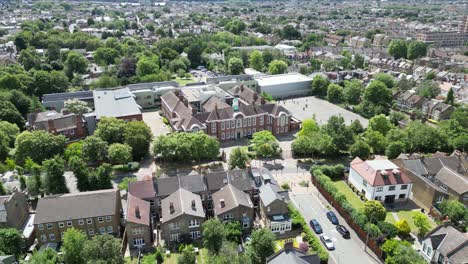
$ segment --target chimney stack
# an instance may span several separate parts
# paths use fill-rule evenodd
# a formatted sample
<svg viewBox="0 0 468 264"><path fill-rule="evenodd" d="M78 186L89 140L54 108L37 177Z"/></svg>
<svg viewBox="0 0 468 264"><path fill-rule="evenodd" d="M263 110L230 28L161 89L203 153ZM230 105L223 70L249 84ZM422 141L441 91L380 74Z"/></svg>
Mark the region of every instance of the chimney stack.
<svg viewBox="0 0 468 264"><path fill-rule="evenodd" d="M289 249L290 250L294 248L294 245L292 240L288 239L289 240L285 241L284 245L284 249L287 250Z"/></svg>
<svg viewBox="0 0 468 264"><path fill-rule="evenodd" d="M173 202L170 202L170 209L169 207L170 211L170 214L173 214L175 211L174 207Z"/></svg>
<svg viewBox="0 0 468 264"><path fill-rule="evenodd" d="M240 89L241 93L242 92L244 91L244 87L243 84L241 84Z"/></svg>

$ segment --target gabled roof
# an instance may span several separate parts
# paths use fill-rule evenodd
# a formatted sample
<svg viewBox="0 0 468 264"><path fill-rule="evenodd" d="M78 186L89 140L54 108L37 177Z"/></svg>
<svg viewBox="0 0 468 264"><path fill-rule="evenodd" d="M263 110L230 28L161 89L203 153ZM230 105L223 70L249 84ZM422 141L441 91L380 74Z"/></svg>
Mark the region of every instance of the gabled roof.
<svg viewBox="0 0 468 264"><path fill-rule="evenodd" d="M132 195L133 194L128 193L127 204L127 222L129 222L143 225L150 226L150 203Z"/></svg>
<svg viewBox="0 0 468 264"><path fill-rule="evenodd" d="M162 217L160 222L165 223L178 217L182 215L189 215L204 218L205 214L200 196L181 188L167 197L162 200L161 205ZM170 210L172 206L173 210Z"/></svg>
<svg viewBox="0 0 468 264"><path fill-rule="evenodd" d="M435 179L444 184L459 194L463 194L467 192L468 192L468 179L464 176L459 174L444 166L435 176Z"/></svg>
<svg viewBox="0 0 468 264"><path fill-rule="evenodd" d="M318 264L320 263L320 259L318 255L316 254L307 254L295 248L291 248L293 249L283 249L279 251L271 256L267 258L266 263L269 264Z"/></svg>
<svg viewBox="0 0 468 264"><path fill-rule="evenodd" d="M241 205L246 207L253 208L253 204L248 194L236 188L230 184L228 184L212 195L215 215L221 214L231 210Z"/></svg>
<svg viewBox="0 0 468 264"><path fill-rule="evenodd" d="M153 180L144 180L140 181L130 182L128 185L128 193L133 195L134 196L139 198L142 199L154 198L155 196L155 191L154 187Z"/></svg>
<svg viewBox="0 0 468 264"><path fill-rule="evenodd" d="M385 159L379 160L371 160L363 161L357 157L351 163L351 168L357 172L367 182L373 186L397 185L398 184L407 184L411 183L411 179L403 172L399 170L398 166L390 161Z"/></svg>
<svg viewBox="0 0 468 264"><path fill-rule="evenodd" d="M67 194L54 195L39 199L36 209L36 215L34 220L34 224L41 224L62 221L77 219L90 218L100 216L109 216L117 214L117 206L120 202L120 194L119 190L110 189L112 190L104 190Z"/></svg>
<svg viewBox="0 0 468 264"><path fill-rule="evenodd" d="M426 236L423 240L430 239L433 249L438 251L449 258L451 264L464 264L468 258L468 234L461 232L450 225L444 226L445 225L440 225L429 233Z"/></svg>

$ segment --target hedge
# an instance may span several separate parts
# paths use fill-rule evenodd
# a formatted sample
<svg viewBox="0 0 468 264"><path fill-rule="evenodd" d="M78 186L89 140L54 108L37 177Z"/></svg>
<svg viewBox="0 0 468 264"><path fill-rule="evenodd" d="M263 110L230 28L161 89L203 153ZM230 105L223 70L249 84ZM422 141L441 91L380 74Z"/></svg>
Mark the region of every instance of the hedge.
<svg viewBox="0 0 468 264"><path fill-rule="evenodd" d="M320 241L314 234L308 225L303 217L297 209L293 204L289 203L288 206L289 213L292 220L292 224L293 228L297 228L302 227L303 231L306 235L304 238L309 244L310 248L317 253L320 258L321 262L327 262L329 257L328 251L324 248Z"/></svg>

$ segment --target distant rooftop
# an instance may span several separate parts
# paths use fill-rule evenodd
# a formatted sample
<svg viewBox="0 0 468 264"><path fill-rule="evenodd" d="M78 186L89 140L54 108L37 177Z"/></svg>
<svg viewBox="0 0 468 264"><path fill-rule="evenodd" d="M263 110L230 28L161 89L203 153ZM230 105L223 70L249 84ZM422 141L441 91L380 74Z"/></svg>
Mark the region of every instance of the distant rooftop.
<svg viewBox="0 0 468 264"><path fill-rule="evenodd" d="M272 75L264 76L260 76L255 78L257 81L259 86L279 85L284 84L288 84L292 83L312 81L312 79L311 78L306 76L299 73L290 73L286 74Z"/></svg>
<svg viewBox="0 0 468 264"><path fill-rule="evenodd" d="M94 97L96 117L98 120L102 117L121 117L128 116L137 115L141 114L141 110L139 105L137 104L133 95L128 88L120 88L122 89L108 90L94 90Z"/></svg>

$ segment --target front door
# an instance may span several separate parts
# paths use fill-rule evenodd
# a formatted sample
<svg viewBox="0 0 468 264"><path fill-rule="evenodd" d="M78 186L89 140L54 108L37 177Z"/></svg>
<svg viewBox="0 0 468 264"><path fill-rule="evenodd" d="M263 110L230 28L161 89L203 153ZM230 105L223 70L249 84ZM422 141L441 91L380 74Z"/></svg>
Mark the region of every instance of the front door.
<svg viewBox="0 0 468 264"><path fill-rule="evenodd" d="M241 137L241 132L237 132L237 134L236 139L240 139Z"/></svg>

